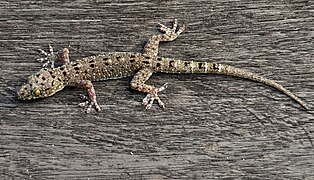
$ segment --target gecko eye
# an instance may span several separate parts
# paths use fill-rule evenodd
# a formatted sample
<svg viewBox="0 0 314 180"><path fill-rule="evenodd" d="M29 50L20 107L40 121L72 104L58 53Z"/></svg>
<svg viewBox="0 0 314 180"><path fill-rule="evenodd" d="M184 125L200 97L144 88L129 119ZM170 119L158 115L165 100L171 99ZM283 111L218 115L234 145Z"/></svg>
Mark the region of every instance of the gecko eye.
<svg viewBox="0 0 314 180"><path fill-rule="evenodd" d="M35 89L32 94L35 96L39 96L41 94L40 90L36 89L38 90Z"/></svg>

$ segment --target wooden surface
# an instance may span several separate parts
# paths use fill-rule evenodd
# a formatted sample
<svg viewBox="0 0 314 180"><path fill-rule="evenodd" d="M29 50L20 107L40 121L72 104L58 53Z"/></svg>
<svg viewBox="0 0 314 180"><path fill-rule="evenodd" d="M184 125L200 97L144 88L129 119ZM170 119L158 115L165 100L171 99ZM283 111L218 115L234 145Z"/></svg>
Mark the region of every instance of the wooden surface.
<svg viewBox="0 0 314 180"><path fill-rule="evenodd" d="M80 101L79 96L83 91L73 88L68 88L49 98L30 102L17 101L15 94L18 87L24 83L27 77L41 68L41 63L35 61L39 56L37 48L47 48L49 42L56 49L69 47L72 60L81 57L113 51L127 51L140 52L150 35L159 33L156 26L160 21L169 25L172 19L178 18L180 24L186 24L188 29L174 42L162 43L159 55L181 59L224 63L243 68L277 81L313 107L314 89L314 47L313 43L314 29L314 2L305 0L269 1L262 0L254 1L190 1L186 0L160 1L110 1L79 0L67 1L0 1L0 76L1 80L0 113L0 179L164 179L168 178L191 179L238 178L275 179L314 179L314 151L313 147L314 119L313 111L305 111L296 103L278 91L262 84L238 78L214 75L177 75L157 74L148 82L159 86L168 81L170 87L160 95L166 105L166 109L162 110L156 105L149 111L144 111L140 101L145 95L129 89L130 78L94 83L102 111L98 113L85 114L77 105Z"/></svg>

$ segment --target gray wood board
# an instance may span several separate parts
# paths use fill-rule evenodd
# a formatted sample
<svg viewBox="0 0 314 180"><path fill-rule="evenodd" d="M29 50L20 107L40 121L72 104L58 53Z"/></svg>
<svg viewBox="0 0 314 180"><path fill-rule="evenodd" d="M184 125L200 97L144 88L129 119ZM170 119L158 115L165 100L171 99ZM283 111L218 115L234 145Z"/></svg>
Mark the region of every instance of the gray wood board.
<svg viewBox="0 0 314 180"><path fill-rule="evenodd" d="M161 22L171 26L170 21L178 17L180 25L187 24L185 32L174 42L162 43L160 49L160 56L170 57L180 59L223 63L243 68L277 81L313 107L314 89L313 39L314 33L314 1L299 0L283 1L260 0L256 1L191 1L187 0L179 1L92 1L77 0L71 1L0 1L0 64L1 68L0 125L0 179L22 178L47 179L155 179L172 178L187 179L242 178L247 177L261 179L310 179L314 177L314 159L313 142L314 134L313 111L304 111L299 105L277 90L259 83L233 77L214 75L178 75L156 74L149 80L150 84L161 85L167 82L170 86L159 95L166 105L166 109L161 109L155 104L151 111L145 111L141 103L144 94L129 89L130 78L94 83L99 103L102 109L99 113L86 114L77 105L80 101L79 94L85 92L75 88L67 88L53 96L45 99L28 102L21 102L16 99L16 91L29 75L38 71L42 64L36 61L40 56L36 49L41 48L47 49L49 43L57 50L67 46L70 50L71 59L114 51L141 52L149 36L159 33L156 25Z"/></svg>

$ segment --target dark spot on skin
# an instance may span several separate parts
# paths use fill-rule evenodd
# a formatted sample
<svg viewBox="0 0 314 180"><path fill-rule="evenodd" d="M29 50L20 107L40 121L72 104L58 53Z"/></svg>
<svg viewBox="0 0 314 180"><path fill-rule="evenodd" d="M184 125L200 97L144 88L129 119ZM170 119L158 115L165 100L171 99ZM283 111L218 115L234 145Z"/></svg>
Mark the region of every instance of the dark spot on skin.
<svg viewBox="0 0 314 180"><path fill-rule="evenodd" d="M184 65L186 67L190 65L190 63L189 62L185 62Z"/></svg>
<svg viewBox="0 0 314 180"><path fill-rule="evenodd" d="M161 57L157 57L158 62L159 61L162 61L162 58Z"/></svg>
<svg viewBox="0 0 314 180"><path fill-rule="evenodd" d="M90 64L90 67L93 68L95 67L95 64Z"/></svg>
<svg viewBox="0 0 314 180"><path fill-rule="evenodd" d="M116 56L117 61L120 61L121 60L121 56Z"/></svg>
<svg viewBox="0 0 314 180"><path fill-rule="evenodd" d="M219 70L219 64L213 64L213 69L215 70Z"/></svg>
<svg viewBox="0 0 314 180"><path fill-rule="evenodd" d="M88 74L88 71L86 70L83 72L86 74Z"/></svg>
<svg viewBox="0 0 314 180"><path fill-rule="evenodd" d="M68 74L66 73L68 72L64 71L61 73L65 76Z"/></svg>
<svg viewBox="0 0 314 180"><path fill-rule="evenodd" d="M108 57L104 57L103 60L104 61L108 61L110 59Z"/></svg>
<svg viewBox="0 0 314 180"><path fill-rule="evenodd" d="M111 73L112 72L116 71L114 69L110 69Z"/></svg>
<svg viewBox="0 0 314 180"><path fill-rule="evenodd" d="M78 67L74 67L74 70L78 71L80 68Z"/></svg>
<svg viewBox="0 0 314 180"><path fill-rule="evenodd" d="M133 54L129 56L131 57L130 58L134 59L135 57L135 55Z"/></svg>
<svg viewBox="0 0 314 180"><path fill-rule="evenodd" d="M63 71L64 71L64 67L61 67L60 70Z"/></svg>
<svg viewBox="0 0 314 180"><path fill-rule="evenodd" d="M198 63L198 68L201 69L203 68L203 63Z"/></svg>
<svg viewBox="0 0 314 180"><path fill-rule="evenodd" d="M51 77L54 79L56 76L52 74Z"/></svg>
<svg viewBox="0 0 314 180"><path fill-rule="evenodd" d="M156 67L160 67L161 65L162 64L158 63L157 62Z"/></svg>
<svg viewBox="0 0 314 180"><path fill-rule="evenodd" d="M72 66L77 66L78 64L79 63L76 63L72 64Z"/></svg>
<svg viewBox="0 0 314 180"><path fill-rule="evenodd" d="M131 59L130 62L133 63L136 61L133 59Z"/></svg>
<svg viewBox="0 0 314 180"><path fill-rule="evenodd" d="M42 80L45 81L47 79L44 77L42 77Z"/></svg>
<svg viewBox="0 0 314 180"><path fill-rule="evenodd" d="M62 78L58 77L58 81L61 81L61 79Z"/></svg>
<svg viewBox="0 0 314 180"><path fill-rule="evenodd" d="M94 63L95 61L94 60L90 60L89 63Z"/></svg>
<svg viewBox="0 0 314 180"><path fill-rule="evenodd" d="M150 59L152 57L148 56L144 56L145 59Z"/></svg>
<svg viewBox="0 0 314 180"><path fill-rule="evenodd" d="M36 77L39 77L40 75L41 74L36 74Z"/></svg>
<svg viewBox="0 0 314 180"><path fill-rule="evenodd" d="M150 62L148 61L143 61L144 64L150 64Z"/></svg>
<svg viewBox="0 0 314 180"><path fill-rule="evenodd" d="M107 66L110 64L107 62L103 63Z"/></svg>
<svg viewBox="0 0 314 180"><path fill-rule="evenodd" d="M174 61L172 60L170 61L169 62L169 67L174 67Z"/></svg>

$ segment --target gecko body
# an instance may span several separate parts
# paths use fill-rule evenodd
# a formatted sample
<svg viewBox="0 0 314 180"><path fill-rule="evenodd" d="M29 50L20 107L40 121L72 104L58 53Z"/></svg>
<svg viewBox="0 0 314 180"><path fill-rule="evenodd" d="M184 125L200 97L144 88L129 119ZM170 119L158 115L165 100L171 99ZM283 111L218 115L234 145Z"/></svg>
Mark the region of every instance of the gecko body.
<svg viewBox="0 0 314 180"><path fill-rule="evenodd" d="M147 96L143 99L143 103L149 110L156 99L160 106L164 108L164 103L158 98L158 93L164 90L168 86L165 84L159 88L145 83L153 73L159 72L168 73L184 73L207 74L219 74L235 76L248 79L266 84L279 90L294 100L307 109L307 104L284 87L273 81L265 78L253 73L237 68L231 66L214 63L178 60L169 58L158 57L158 46L160 41L174 41L180 33L184 30L184 26L177 30L177 21L175 20L171 29L161 24L159 28L165 34L157 35L153 35L149 40L144 49L144 53L135 53L121 52L109 53L101 55L88 57L70 62L68 49L64 48L59 54L55 55L50 45L50 53L47 53L42 50L40 51L48 57L39 59L41 61L46 61L45 66L51 63L51 68L44 68L34 75L29 76L28 81L18 90L17 97L22 100L28 100L48 97L63 89L66 86L73 86L82 88L87 91L88 97L84 97L85 101L78 105L86 107L86 111L88 114L93 106L97 111L101 111L96 99L96 94L93 86L92 81L96 81L121 78L126 77L133 76L130 85L132 89L147 93ZM55 69L54 64L55 59L61 61L63 65Z"/></svg>

